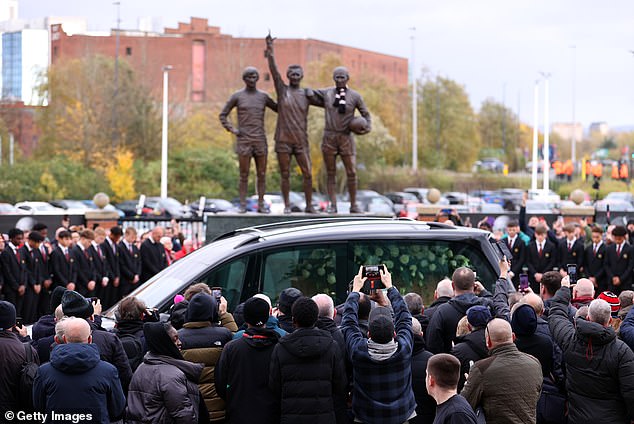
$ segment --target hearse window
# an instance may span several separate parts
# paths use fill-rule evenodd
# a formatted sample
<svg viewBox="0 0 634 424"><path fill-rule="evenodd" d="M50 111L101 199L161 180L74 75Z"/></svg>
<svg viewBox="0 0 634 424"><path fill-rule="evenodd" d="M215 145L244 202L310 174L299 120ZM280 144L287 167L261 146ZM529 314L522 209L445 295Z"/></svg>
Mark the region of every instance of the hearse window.
<svg viewBox="0 0 634 424"><path fill-rule="evenodd" d="M346 257L345 244L322 244L317 245L294 247L288 247L264 253L263 262L263 293L269 296L274 302L278 297L280 292L284 289L291 286L300 289L305 296L312 296L318 293L327 293L336 300L341 301L345 298L345 292L347 284L345 267Z"/></svg>
<svg viewBox="0 0 634 424"><path fill-rule="evenodd" d="M240 302L240 298L249 258L247 255L227 263L215 269L201 279L211 287L217 286L222 288L223 295L227 301L229 310L233 311Z"/></svg>
<svg viewBox="0 0 634 424"><path fill-rule="evenodd" d="M414 241L401 240L397 241L356 241L350 242L351 254L350 268L357 272L360 265L371 265L384 264L392 274L393 283L402 293L415 292L422 296L427 306L433 299L433 294L438 282L446 277L450 278L456 268L466 266L476 271L478 280L482 282L487 288L492 286L495 282L496 278L495 272L478 248L471 246L468 241L454 241L420 240Z"/></svg>

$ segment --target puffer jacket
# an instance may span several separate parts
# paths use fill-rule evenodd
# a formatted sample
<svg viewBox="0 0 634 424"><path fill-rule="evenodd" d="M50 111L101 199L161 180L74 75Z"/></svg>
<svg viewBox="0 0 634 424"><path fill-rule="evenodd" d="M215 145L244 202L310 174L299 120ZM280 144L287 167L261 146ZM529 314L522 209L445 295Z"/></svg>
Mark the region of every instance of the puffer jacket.
<svg viewBox="0 0 634 424"><path fill-rule="evenodd" d="M269 386L280 405L281 416L280 423L294 423L331 424L345 422L345 397L347 382L343 358L336 343L328 332L315 328L298 328L296 331L281 338L275 347L271 358L269 382Z"/></svg>
<svg viewBox="0 0 634 424"><path fill-rule="evenodd" d="M540 362L530 355L520 352L513 342L496 346L490 352L490 356L475 363L471 370L461 395L465 397L474 409L479 406L483 408L487 424L500 424L515 423L534 424L536 420L536 410L541 391L543 379Z"/></svg>
<svg viewBox="0 0 634 424"><path fill-rule="evenodd" d="M209 413L211 422L224 420L225 414L225 404L218 394L215 387L215 367L220 357L223 347L232 340L233 334L227 328L214 326L208 321L201 321L197 322L189 322L185 323L182 329L178 331L180 341L182 342L182 355L189 362L204 364L204 369L199 381L199 387Z"/></svg>
<svg viewBox="0 0 634 424"><path fill-rule="evenodd" d="M629 423L634 417L634 352L622 341L617 339L614 329L579 318L575 320L576 327L568 320L568 306L570 299L570 290L563 286L552 299L549 318L549 325L554 339L563 350L566 367L566 377L569 405L569 422L577 424L605 422L606 423Z"/></svg>
<svg viewBox="0 0 634 424"><path fill-rule="evenodd" d="M198 405L200 401L197 383L203 369L203 365L155 354L150 352L145 355L143 362L135 372L131 382L128 394L128 405L126 411L126 424L169 424L173 423L192 424L198 424Z"/></svg>
<svg viewBox="0 0 634 424"><path fill-rule="evenodd" d="M466 380L464 376L466 372L468 375L472 360L474 363L489 356L488 349L486 345L485 334L485 328L483 327L457 339L456 343L450 353L456 357L461 362L461 370L458 388L459 393L462 389Z"/></svg>

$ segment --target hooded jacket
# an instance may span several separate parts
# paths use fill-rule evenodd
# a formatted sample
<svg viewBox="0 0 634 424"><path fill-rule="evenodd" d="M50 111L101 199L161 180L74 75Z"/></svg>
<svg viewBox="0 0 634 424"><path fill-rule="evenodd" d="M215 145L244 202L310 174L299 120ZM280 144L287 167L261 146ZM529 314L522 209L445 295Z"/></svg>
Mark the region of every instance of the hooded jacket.
<svg viewBox="0 0 634 424"><path fill-rule="evenodd" d="M434 420L436 411L436 401L428 394L426 386L426 370L428 361L433 355L425 349L425 344L423 336L414 333L413 340L413 345L411 369L412 371L412 388L416 402L416 417L410 419L409 424L432 424Z"/></svg>
<svg viewBox="0 0 634 424"><path fill-rule="evenodd" d="M537 316L532 306L526 304L518 307L513 314L511 323L513 331L516 336L515 344L519 351L529 354L538 359L542 367L542 373L545 378L550 376L553 368L553 345L551 339L541 334L536 333L537 327Z"/></svg>
<svg viewBox="0 0 634 424"><path fill-rule="evenodd" d="M197 383L203 369L203 365L148 352L145 356L143 362L136 371L133 377L128 394L128 405L126 411L126 424L150 423L155 424L168 424L172 423L197 424L200 398Z"/></svg>
<svg viewBox="0 0 634 424"><path fill-rule="evenodd" d="M489 356L489 352L486 345L485 332L485 327L477 329L466 335L457 339L456 343L451 352L461 363L461 371L458 386L458 392L460 392L466 381L464 375L469 373L469 371L472 361L474 363Z"/></svg>
<svg viewBox="0 0 634 424"><path fill-rule="evenodd" d="M224 348L216 368L215 378L216 388L220 397L225 400L227 421L231 423L249 423L272 424L279 423L279 407L276 402L276 398L268 385L271 357L280 337L276 331L268 328L258 328L252 327L243 332L241 337L227 344ZM245 399L249 399L249 406L245 408Z"/></svg>
<svg viewBox="0 0 634 424"><path fill-rule="evenodd" d="M561 287L552 300L549 318L549 324L553 337L563 350L566 367L566 376L569 404L569 422L577 424L604 422L608 423L629 423L634 416L634 352L622 341L617 339L613 329L578 317L575 322L576 327L568 320L568 304L570 300L570 290L566 287Z"/></svg>
<svg viewBox="0 0 634 424"><path fill-rule="evenodd" d="M0 330L0 412L2 417L6 411L16 411L24 408L17 397L19 376L22 364L26 361L26 353L25 346L14 332L4 330ZM36 351L32 350L33 357L35 362L40 363Z"/></svg>
<svg viewBox="0 0 634 424"><path fill-rule="evenodd" d="M294 332L283 337L274 348L271 359L269 378L269 386L280 406L280 423L294 423L305 422L313 424L345 423L345 399L347 384L344 362L339 349L328 332L315 328L298 328Z"/></svg>
<svg viewBox="0 0 634 424"><path fill-rule="evenodd" d="M41 366L34 381L33 396L35 410L45 412L70 410L92 414L93 421L107 424L118 419L122 416L126 402L117 370L114 366L100 359L99 350L96 344L87 344L73 343L58 345L52 350L50 362Z"/></svg>
<svg viewBox="0 0 634 424"><path fill-rule="evenodd" d="M182 356L188 361L195 363L202 363L205 367L199 381L199 386L212 422L224 419L225 413L225 403L218 395L214 381L214 375L215 367L220 357L223 347L232 340L233 333L226 328L214 326L212 322L217 322L216 303L213 297L204 293L199 293L189 301L186 317L187 321L178 332L179 338L182 343ZM231 322L236 326L232 318Z"/></svg>

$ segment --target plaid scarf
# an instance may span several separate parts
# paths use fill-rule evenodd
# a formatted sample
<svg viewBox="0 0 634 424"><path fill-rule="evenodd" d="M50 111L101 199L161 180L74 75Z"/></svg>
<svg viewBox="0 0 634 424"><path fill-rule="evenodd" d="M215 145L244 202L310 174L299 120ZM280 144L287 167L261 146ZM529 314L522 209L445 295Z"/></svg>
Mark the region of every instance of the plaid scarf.
<svg viewBox="0 0 634 424"><path fill-rule="evenodd" d="M334 107L338 108L338 112L341 114L345 114L346 112L346 93L347 87L342 87L344 88L335 88L335 100L333 104Z"/></svg>

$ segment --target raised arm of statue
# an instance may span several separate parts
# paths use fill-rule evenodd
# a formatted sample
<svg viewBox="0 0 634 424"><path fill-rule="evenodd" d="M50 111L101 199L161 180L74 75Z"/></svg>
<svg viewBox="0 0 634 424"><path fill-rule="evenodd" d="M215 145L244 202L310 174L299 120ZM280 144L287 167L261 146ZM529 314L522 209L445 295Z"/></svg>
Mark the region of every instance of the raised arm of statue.
<svg viewBox="0 0 634 424"><path fill-rule="evenodd" d="M266 49L265 54L267 58L269 67L274 83L278 97L281 93L281 90L285 85L281 75L275 61L274 54L274 48L273 46L275 38L271 37L270 32L266 38Z"/></svg>

